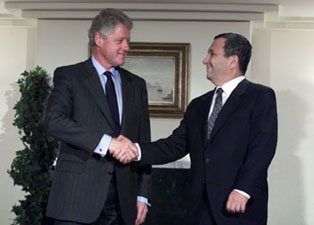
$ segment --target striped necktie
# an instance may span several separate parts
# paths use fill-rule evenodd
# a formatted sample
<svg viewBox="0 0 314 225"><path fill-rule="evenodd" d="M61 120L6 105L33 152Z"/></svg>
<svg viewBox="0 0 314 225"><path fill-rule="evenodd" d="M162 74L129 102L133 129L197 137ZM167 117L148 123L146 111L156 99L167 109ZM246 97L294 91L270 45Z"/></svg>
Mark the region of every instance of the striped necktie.
<svg viewBox="0 0 314 225"><path fill-rule="evenodd" d="M207 139L211 138L210 137L211 132L214 126L216 118L217 118L220 111L222 107L222 95L223 91L222 88L218 88L216 91L216 97L213 109L211 114L208 120L207 125Z"/></svg>

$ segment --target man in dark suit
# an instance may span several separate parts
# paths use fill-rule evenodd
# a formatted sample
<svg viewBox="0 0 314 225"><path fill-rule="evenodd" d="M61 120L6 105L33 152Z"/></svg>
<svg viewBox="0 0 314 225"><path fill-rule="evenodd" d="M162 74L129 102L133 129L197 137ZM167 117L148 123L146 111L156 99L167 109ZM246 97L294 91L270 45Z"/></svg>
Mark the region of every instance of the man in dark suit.
<svg viewBox="0 0 314 225"><path fill-rule="evenodd" d="M147 93L145 81L141 78L121 68L124 63L126 54L129 50L130 32L133 25L132 21L120 11L115 9L104 9L93 20L89 32L89 37L93 52L91 58L86 61L73 65L56 68L54 75L54 88L48 100L45 120L48 133L60 140L60 148L47 209L47 216L55 219L55 224L61 225L72 224L100 224L104 225L113 224L140 224L144 222L149 207L147 207L151 182L151 166L124 165L109 155L119 148L128 148L127 143L117 141L118 134L123 134L135 142L150 142L150 130ZM129 152L127 156L116 152L121 157L134 157L137 153Z"/></svg>
<svg viewBox="0 0 314 225"><path fill-rule="evenodd" d="M203 62L207 69L207 79L216 85L215 89L195 99L190 103L178 128L167 138L151 143L140 143L141 155L141 164L162 164L176 160L190 153L191 165L190 211L190 221L186 224L211 225L267 225L267 206L268 198L267 171L275 152L277 140L277 120L276 103L274 91L267 87L247 81L244 77L251 55L251 45L245 37L234 33L226 33L216 36ZM128 141L121 137L121 140Z"/></svg>

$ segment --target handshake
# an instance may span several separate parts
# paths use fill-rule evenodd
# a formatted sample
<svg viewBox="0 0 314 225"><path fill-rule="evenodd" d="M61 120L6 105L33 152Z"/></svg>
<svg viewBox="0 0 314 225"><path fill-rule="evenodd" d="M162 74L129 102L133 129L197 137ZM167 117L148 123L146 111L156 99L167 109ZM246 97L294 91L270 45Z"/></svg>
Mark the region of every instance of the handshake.
<svg viewBox="0 0 314 225"><path fill-rule="evenodd" d="M136 145L131 141L127 138L122 135L120 135L116 138L112 138L112 140L109 146L109 152L111 155L122 163L125 164L129 163L135 160L138 160L139 155L139 151Z"/></svg>

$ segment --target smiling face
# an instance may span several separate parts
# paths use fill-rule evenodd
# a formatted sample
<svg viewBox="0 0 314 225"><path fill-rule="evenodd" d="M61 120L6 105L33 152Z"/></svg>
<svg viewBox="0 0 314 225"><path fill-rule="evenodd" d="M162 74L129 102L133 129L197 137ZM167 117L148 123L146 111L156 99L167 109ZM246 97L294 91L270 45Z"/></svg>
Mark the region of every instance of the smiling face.
<svg viewBox="0 0 314 225"><path fill-rule="evenodd" d="M225 77L226 76L229 65L229 58L224 57L224 47L226 39L224 38L218 38L213 41L213 42L208 51L208 55L206 57L203 61L203 64L206 65L207 75L207 79L214 83L216 85L221 85L224 83Z"/></svg>
<svg viewBox="0 0 314 225"><path fill-rule="evenodd" d="M98 62L107 70L113 67L121 66L124 64L126 55L129 50L130 34L130 30L122 24L118 24L112 33L110 33L104 37L104 35L99 32L95 32L95 42L94 55Z"/></svg>

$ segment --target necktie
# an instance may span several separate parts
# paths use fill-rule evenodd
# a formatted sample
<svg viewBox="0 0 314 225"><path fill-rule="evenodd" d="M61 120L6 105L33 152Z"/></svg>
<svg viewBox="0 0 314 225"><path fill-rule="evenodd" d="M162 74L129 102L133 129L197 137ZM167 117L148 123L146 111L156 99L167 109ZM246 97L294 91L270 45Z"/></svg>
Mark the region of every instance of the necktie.
<svg viewBox="0 0 314 225"><path fill-rule="evenodd" d="M118 136L120 132L119 112L118 108L117 99L117 98L113 81L112 80L112 73L109 71L107 71L103 74L107 76L107 81L105 87L106 91L106 95L107 101L109 105L113 120L116 126L115 127L115 135Z"/></svg>
<svg viewBox="0 0 314 225"><path fill-rule="evenodd" d="M222 96L223 90L220 88L218 88L216 92L216 97L213 109L211 114L208 120L207 127L207 139L211 138L210 137L211 132L214 126L216 118L217 118L220 111L222 107Z"/></svg>

